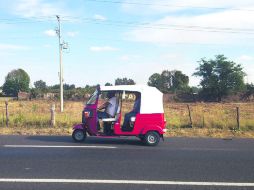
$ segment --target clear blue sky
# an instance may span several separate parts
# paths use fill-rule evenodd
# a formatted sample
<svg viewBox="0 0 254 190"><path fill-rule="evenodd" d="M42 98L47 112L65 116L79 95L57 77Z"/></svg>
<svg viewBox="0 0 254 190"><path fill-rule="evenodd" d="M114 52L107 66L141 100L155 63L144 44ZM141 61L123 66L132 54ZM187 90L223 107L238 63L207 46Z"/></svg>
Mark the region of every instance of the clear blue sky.
<svg viewBox="0 0 254 190"><path fill-rule="evenodd" d="M246 81L254 83L254 0L215 0L211 1L207 0L156 0L61 0L21 0L5 1L1 0L0 5L0 86L4 83L6 74L13 69L21 68L28 72L31 78L31 84L37 80L44 80L49 85L58 83L59 62L58 51L58 42L54 31L57 26L55 15L60 15L62 22L62 38L69 43L69 50L63 54L64 74L64 82L81 86L97 84L113 83L117 77L126 77L134 79L139 84L146 84L150 75L163 70L172 70L177 69L190 76L190 86L199 84L199 79L191 76L198 66L198 60L204 57L209 59L218 54L223 54L231 60L242 64L247 74Z"/></svg>

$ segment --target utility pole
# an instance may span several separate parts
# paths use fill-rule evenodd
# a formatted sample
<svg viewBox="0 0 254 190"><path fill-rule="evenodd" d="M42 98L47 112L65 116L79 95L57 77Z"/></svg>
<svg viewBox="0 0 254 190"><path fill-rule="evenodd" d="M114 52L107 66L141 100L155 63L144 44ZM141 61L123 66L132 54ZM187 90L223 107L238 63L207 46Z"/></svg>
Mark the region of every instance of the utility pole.
<svg viewBox="0 0 254 190"><path fill-rule="evenodd" d="M57 36L58 34L59 44L59 55L60 69L60 73L59 77L60 81L60 111L62 112L64 111L63 102L64 104L63 97L63 72L62 57L62 49L63 44L61 42L61 32L60 17L61 16L57 15L56 16L58 23L58 28L56 30Z"/></svg>

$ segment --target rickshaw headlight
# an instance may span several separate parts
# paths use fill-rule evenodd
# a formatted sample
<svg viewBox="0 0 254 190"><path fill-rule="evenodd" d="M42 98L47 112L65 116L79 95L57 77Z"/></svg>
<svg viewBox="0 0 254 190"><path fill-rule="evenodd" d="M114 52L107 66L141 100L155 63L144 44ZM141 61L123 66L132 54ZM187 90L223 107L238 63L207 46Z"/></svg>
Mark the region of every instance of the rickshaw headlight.
<svg viewBox="0 0 254 190"><path fill-rule="evenodd" d="M166 133L167 131L167 129L163 129L163 132Z"/></svg>
<svg viewBox="0 0 254 190"><path fill-rule="evenodd" d="M86 118L90 117L90 113L92 112L88 111L85 111L84 114L85 119Z"/></svg>

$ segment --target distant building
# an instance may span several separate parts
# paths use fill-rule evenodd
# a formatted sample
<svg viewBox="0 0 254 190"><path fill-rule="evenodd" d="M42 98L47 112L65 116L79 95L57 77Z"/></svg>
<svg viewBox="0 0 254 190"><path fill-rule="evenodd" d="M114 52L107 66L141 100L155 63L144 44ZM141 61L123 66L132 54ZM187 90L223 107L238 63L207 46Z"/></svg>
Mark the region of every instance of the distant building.
<svg viewBox="0 0 254 190"><path fill-rule="evenodd" d="M31 96L31 94L26 92L21 92L21 90L18 94L18 100L29 100Z"/></svg>
<svg viewBox="0 0 254 190"><path fill-rule="evenodd" d="M55 97L55 93L47 93L43 94L43 99L54 99Z"/></svg>
<svg viewBox="0 0 254 190"><path fill-rule="evenodd" d="M86 99L90 98L91 94L87 93L85 94L84 95L85 100Z"/></svg>

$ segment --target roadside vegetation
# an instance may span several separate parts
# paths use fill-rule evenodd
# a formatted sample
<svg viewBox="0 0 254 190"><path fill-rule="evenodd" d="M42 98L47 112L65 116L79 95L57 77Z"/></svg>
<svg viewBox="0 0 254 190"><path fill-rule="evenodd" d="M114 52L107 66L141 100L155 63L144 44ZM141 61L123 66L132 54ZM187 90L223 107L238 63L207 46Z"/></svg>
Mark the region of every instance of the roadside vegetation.
<svg viewBox="0 0 254 190"><path fill-rule="evenodd" d="M192 103L188 104L184 103L164 103L165 116L167 121L168 136L204 136L217 137L231 137L235 136L244 137L254 137L254 103ZM59 113L59 106L58 102L38 100L36 101L9 101L9 127L6 127L5 106L5 102L0 100L0 134L18 134L41 135L45 134L48 135L70 135L72 131L72 126L77 123L81 123L81 112L83 108L83 102L79 102L69 101L65 102L65 113ZM50 109L52 104L56 104L56 123L53 128L50 124ZM236 107L239 107L240 113L240 130L237 126L237 122ZM189 111L186 105L189 105L191 115L192 125L190 121Z"/></svg>

